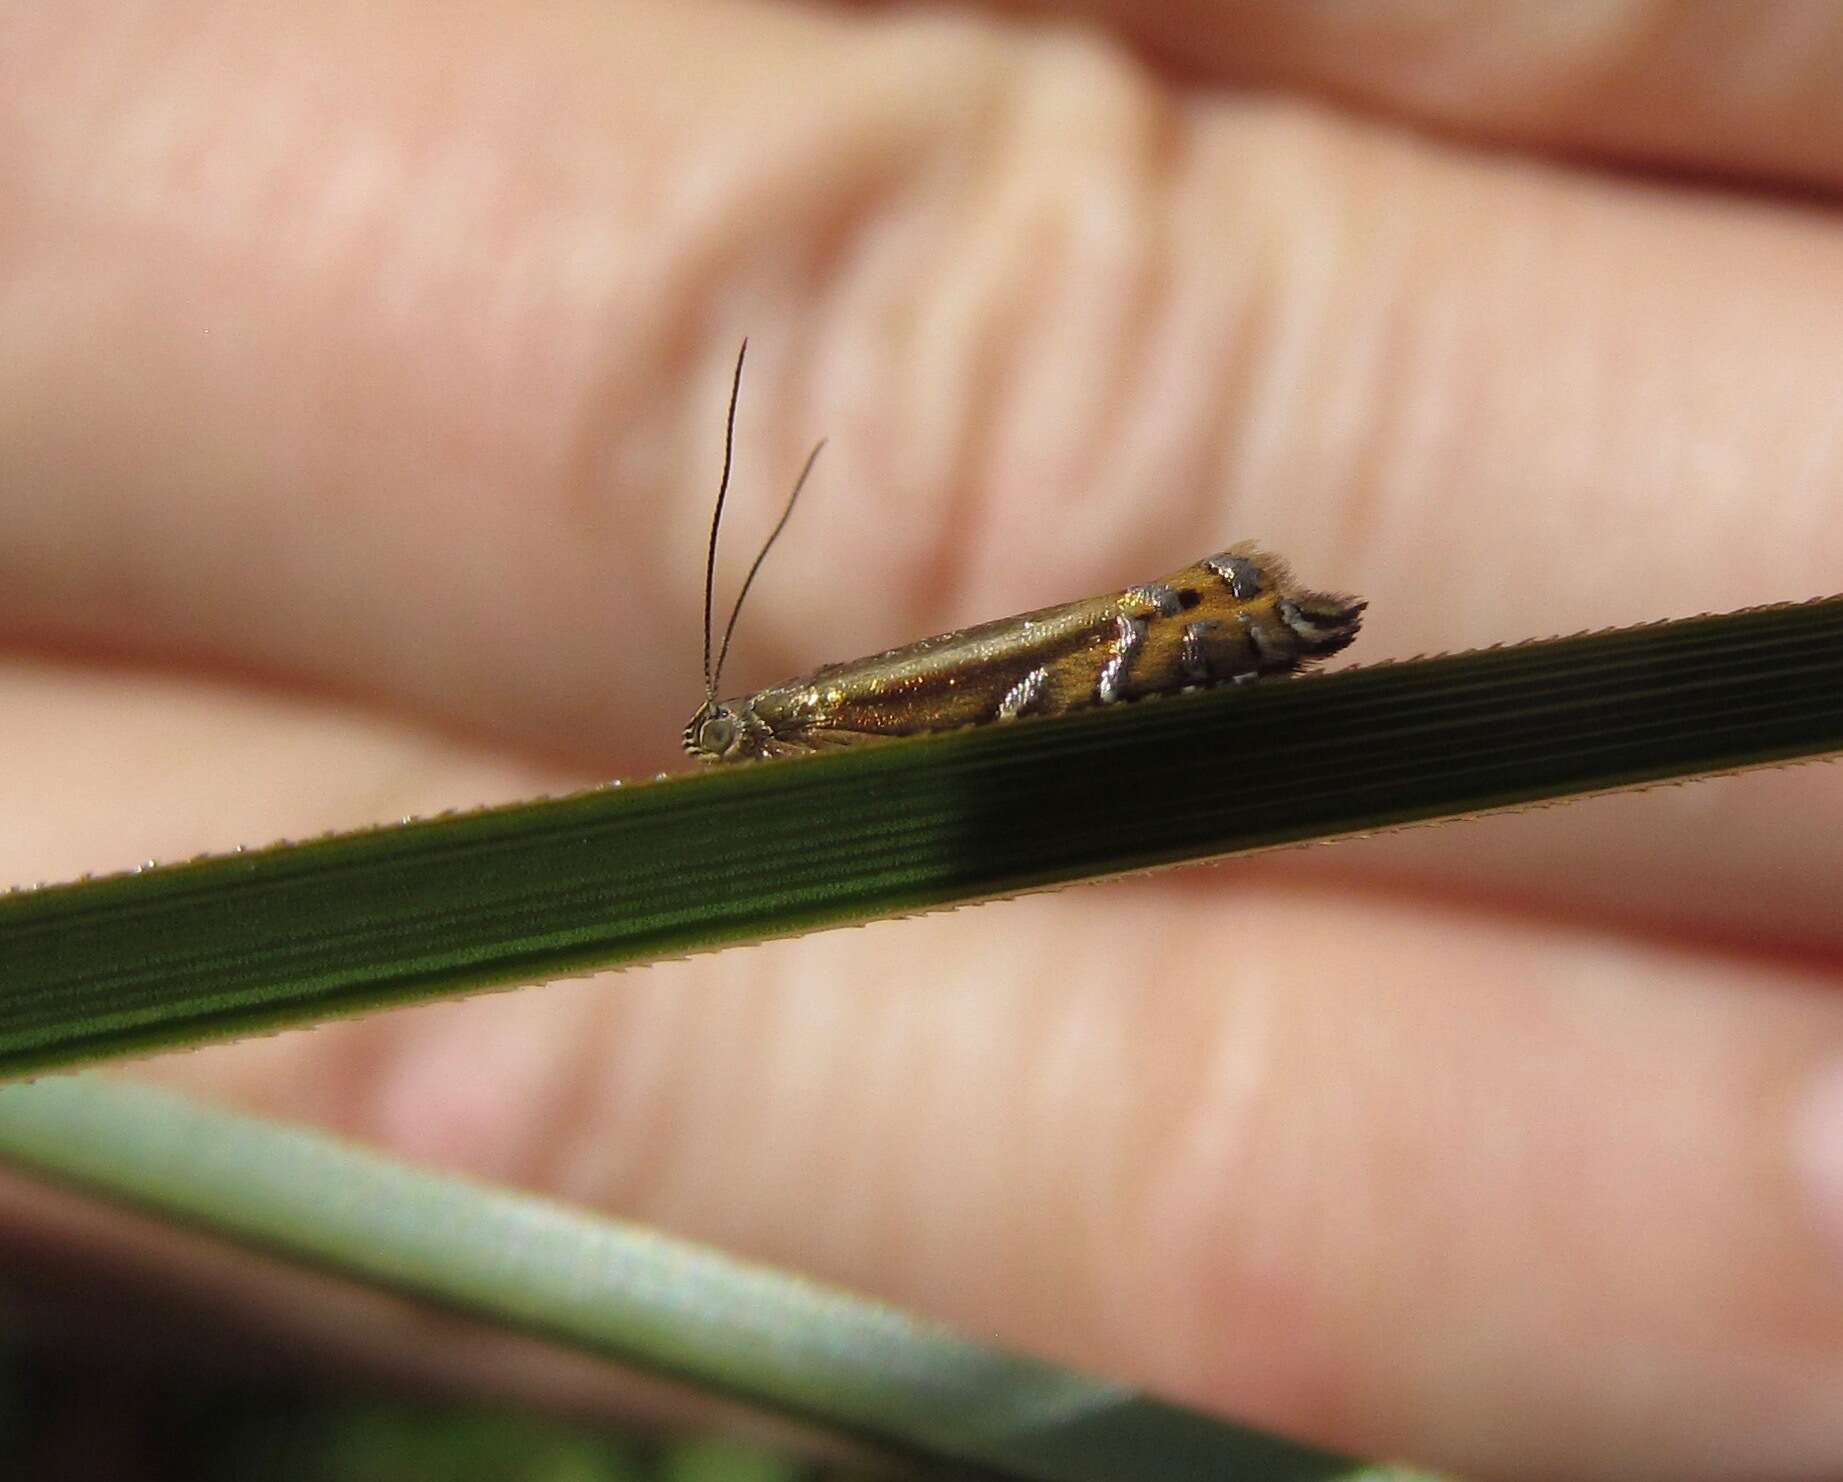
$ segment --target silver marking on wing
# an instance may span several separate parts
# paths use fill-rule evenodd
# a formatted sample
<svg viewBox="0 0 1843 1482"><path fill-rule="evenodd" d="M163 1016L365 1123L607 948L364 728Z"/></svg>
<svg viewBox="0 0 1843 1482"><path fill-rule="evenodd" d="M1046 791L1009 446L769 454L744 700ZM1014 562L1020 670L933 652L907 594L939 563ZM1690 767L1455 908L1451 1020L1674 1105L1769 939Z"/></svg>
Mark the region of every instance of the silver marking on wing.
<svg viewBox="0 0 1843 1482"><path fill-rule="evenodd" d="M1205 682L1213 676L1207 645L1211 636L1221 631L1222 626L1219 621L1211 619L1190 623L1184 630L1180 656L1180 666L1185 677L1198 682Z"/></svg>
<svg viewBox="0 0 1843 1482"><path fill-rule="evenodd" d="M1117 633L1114 652L1101 671L1096 688L1096 697L1100 704L1111 704L1120 698L1130 663L1145 642L1146 622L1120 614L1117 619Z"/></svg>
<svg viewBox="0 0 1843 1482"><path fill-rule="evenodd" d="M1046 689L1049 671L1046 667L1038 667L1025 675L1002 697L995 716L1000 721L1013 719L1025 713L1040 701Z"/></svg>
<svg viewBox="0 0 1843 1482"><path fill-rule="evenodd" d="M1154 608L1159 615L1168 617L1177 615L1182 609L1177 591L1166 583L1149 583L1128 588L1124 595L1129 604L1136 606L1148 606Z"/></svg>
<svg viewBox="0 0 1843 1482"><path fill-rule="evenodd" d="M1247 556L1230 552L1226 552L1207 558L1203 564L1226 581L1233 597L1239 600L1247 600L1259 595L1263 588L1263 574L1259 563Z"/></svg>

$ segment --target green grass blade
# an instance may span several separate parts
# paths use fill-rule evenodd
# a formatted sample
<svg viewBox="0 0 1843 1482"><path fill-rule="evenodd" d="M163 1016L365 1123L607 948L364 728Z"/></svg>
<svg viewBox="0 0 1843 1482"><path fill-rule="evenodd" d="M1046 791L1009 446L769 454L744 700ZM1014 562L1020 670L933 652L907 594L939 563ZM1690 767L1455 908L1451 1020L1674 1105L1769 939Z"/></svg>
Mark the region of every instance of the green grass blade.
<svg viewBox="0 0 1843 1482"><path fill-rule="evenodd" d="M1843 597L1167 699L770 765L746 766L0 897L0 1075L247 1032L505 983L527 982L1148 867L1843 750Z"/></svg>
<svg viewBox="0 0 1843 1482"><path fill-rule="evenodd" d="M0 1157L200 1230L697 1384L875 1442L1012 1476L1068 1482L1210 1479L1286 1482L1359 1475L1358 1464L1159 1402L1123 1386L989 1347L892 1308L648 1231L534 1198L404 1166L326 1136L212 1108L163 1091L86 1076L0 1088Z"/></svg>

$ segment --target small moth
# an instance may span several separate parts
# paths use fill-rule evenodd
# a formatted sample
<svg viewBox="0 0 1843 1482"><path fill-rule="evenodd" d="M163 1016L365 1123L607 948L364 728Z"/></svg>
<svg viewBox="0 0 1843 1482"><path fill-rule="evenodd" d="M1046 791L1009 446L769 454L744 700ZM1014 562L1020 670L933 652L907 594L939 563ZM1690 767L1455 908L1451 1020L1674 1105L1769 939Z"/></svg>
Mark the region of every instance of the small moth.
<svg viewBox="0 0 1843 1482"><path fill-rule="evenodd" d="M1296 586L1283 562L1244 543L1157 581L928 638L870 657L827 666L751 695L719 700L717 687L742 603L769 550L784 528L824 442L811 452L783 512L744 580L713 669L711 661L711 615L717 539L729 479L745 341L732 384L723 467L707 554L704 636L705 698L684 731L684 746L695 759L710 763L793 756L883 739L1040 715L1053 715L1148 696L1297 672L1354 640L1365 602Z"/></svg>

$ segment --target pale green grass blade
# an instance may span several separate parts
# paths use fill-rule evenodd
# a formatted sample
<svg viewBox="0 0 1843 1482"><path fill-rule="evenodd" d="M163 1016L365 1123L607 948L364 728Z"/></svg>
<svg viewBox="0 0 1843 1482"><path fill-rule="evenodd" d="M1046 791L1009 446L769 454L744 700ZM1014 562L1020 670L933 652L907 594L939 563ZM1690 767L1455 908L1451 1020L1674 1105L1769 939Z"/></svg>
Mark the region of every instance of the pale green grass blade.
<svg viewBox="0 0 1843 1482"><path fill-rule="evenodd" d="M504 983L527 982L1170 863L1843 750L1843 597L1168 699L782 763L743 767L0 897L0 1074L239 1034Z"/></svg>
<svg viewBox="0 0 1843 1482"><path fill-rule="evenodd" d="M661 1373L892 1447L1013 1477L1088 1482L1347 1478L1365 1474L1358 1464L1159 1402L1128 1388L989 1347L894 1309L641 1229L534 1198L408 1167L325 1136L219 1110L165 1092L107 1079L62 1077L0 1089L0 1157L193 1228Z"/></svg>

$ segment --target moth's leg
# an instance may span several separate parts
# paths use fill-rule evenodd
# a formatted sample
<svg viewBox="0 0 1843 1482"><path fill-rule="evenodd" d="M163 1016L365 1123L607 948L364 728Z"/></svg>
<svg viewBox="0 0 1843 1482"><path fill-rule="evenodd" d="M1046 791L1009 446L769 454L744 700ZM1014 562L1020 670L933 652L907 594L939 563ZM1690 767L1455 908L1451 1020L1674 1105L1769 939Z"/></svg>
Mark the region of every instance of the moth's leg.
<svg viewBox="0 0 1843 1482"><path fill-rule="evenodd" d="M814 727L802 732L798 738L780 738L775 744L777 748L771 754L778 756L804 755L856 747L900 738L889 734L839 729L828 727Z"/></svg>
<svg viewBox="0 0 1843 1482"><path fill-rule="evenodd" d="M811 754L816 749L804 740L798 741L776 737L764 744L762 754L769 759L781 759Z"/></svg>

